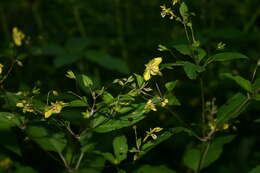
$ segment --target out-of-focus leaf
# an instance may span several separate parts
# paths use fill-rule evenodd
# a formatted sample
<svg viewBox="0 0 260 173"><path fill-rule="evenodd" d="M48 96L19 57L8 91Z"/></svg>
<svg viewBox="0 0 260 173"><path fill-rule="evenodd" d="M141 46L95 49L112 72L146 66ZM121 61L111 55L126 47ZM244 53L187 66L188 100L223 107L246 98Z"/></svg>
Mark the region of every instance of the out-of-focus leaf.
<svg viewBox="0 0 260 173"><path fill-rule="evenodd" d="M30 167L26 166L21 166L23 167L19 167L15 172L16 173L37 173L37 171Z"/></svg>
<svg viewBox="0 0 260 173"><path fill-rule="evenodd" d="M168 92L169 90L169 92L172 91L174 89L178 81L176 80L177 81L167 82L165 85L165 86Z"/></svg>
<svg viewBox="0 0 260 173"><path fill-rule="evenodd" d="M26 130L27 133L29 137L45 150L50 151L62 152L65 147L67 143L67 141L65 137L65 134L61 132L57 132L57 130L54 130L50 127L46 125L30 125Z"/></svg>
<svg viewBox="0 0 260 173"><path fill-rule="evenodd" d="M224 136L218 137L212 141L213 142L209 145L209 149L204 162L201 168L205 168L207 167L217 160L221 155L223 150L223 146L226 144L231 142L235 137L235 135L227 135L229 136ZM194 148L190 148L192 149L187 150L185 154L184 155L183 161L185 165L189 168L193 170L197 170L200 161L201 153L200 149Z"/></svg>
<svg viewBox="0 0 260 173"><path fill-rule="evenodd" d="M92 62L97 64L105 68L110 70L114 70L124 74L127 74L129 71L129 69L126 63L121 59L116 58L109 55L105 52L101 51L89 51L85 53L85 58Z"/></svg>
<svg viewBox="0 0 260 173"><path fill-rule="evenodd" d="M157 166L144 165L142 166L133 172L136 173L176 173L176 171L170 169L163 165Z"/></svg>
<svg viewBox="0 0 260 173"><path fill-rule="evenodd" d="M113 143L113 145L114 153L118 162L119 163L127 158L128 146L127 142L127 138L126 137L122 135L123 136L118 136L114 138Z"/></svg>
<svg viewBox="0 0 260 173"><path fill-rule="evenodd" d="M240 76L233 76L233 75L228 73L224 73L223 76L224 76L232 80L233 80L240 86L247 91L251 93L253 92L253 87L250 81L247 80Z"/></svg>
<svg viewBox="0 0 260 173"><path fill-rule="evenodd" d="M260 171L260 165L257 166L248 173L259 173Z"/></svg>

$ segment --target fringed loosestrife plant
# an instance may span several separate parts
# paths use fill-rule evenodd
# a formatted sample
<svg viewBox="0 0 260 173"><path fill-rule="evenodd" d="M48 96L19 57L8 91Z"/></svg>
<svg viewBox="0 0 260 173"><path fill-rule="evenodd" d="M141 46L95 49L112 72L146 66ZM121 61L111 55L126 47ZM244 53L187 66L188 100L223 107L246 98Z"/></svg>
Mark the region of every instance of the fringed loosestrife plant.
<svg viewBox="0 0 260 173"><path fill-rule="evenodd" d="M189 11L187 4L181 0L173 0L170 7L161 5L161 18L175 20L183 26L187 41L181 44L170 46L158 45L158 51L169 52L174 58L158 57L151 59L145 66L143 75L136 74L123 78L114 80L112 84L116 92L111 92L109 87L97 88L91 78L84 74L77 74L70 70L65 74L72 82L76 82L78 88L82 89L85 94L81 94L71 91L64 93L52 90L45 94L35 87L30 91L21 91L14 93L4 90L2 96L6 97L5 104L5 112L0 112L0 125L5 124L4 128L9 131L18 126L22 131L25 141L33 143L46 152L53 158L62 164L67 171L72 172L92 168L90 162L102 159L104 163L95 171L100 172L104 169L106 161L120 173L124 172L124 163L130 162L134 164L147 153L164 141L181 132L185 132L191 137L182 158L175 158L182 160L184 165L179 172L199 172L208 167L220 157L224 144L231 142L236 136L230 133L234 126L235 120L245 109L251 100L260 101L260 91L259 78L255 75L260 63L259 60L256 66L250 81L240 76L226 73L222 76L232 80L241 87L241 92L235 94L224 104L217 106L214 98L209 99L205 92L206 86L204 82L204 77L207 73L208 66L217 62L244 59L248 58L243 54L231 52L223 52L210 55L201 47L203 45L194 34L192 19L195 14ZM169 70L178 70L178 67L182 69L192 83L200 85L200 113L194 113L193 116L200 114L199 122L186 122L183 117L176 112L176 107L181 105L174 91L179 84L175 76L162 87L155 76L161 76ZM152 113L158 116L162 110L168 116L173 115L180 125L170 124L166 127L160 127L150 128L147 132L142 132L141 123L150 118ZM21 47L26 36L22 31L15 27L12 34L14 46ZM0 84L2 89L5 80L12 70L13 65L9 68L1 61L0 66ZM105 151L101 150L103 137L109 136L109 141L113 149ZM23 147L12 148L4 146L22 160ZM9 170L12 160L0 160L0 167ZM221 42L216 46L216 51L225 49L225 44ZM22 65L21 61L15 59L14 64ZM134 133L126 134L127 127ZM178 59L174 59L176 57L175 52L178 52ZM135 138L134 143L128 140Z"/></svg>

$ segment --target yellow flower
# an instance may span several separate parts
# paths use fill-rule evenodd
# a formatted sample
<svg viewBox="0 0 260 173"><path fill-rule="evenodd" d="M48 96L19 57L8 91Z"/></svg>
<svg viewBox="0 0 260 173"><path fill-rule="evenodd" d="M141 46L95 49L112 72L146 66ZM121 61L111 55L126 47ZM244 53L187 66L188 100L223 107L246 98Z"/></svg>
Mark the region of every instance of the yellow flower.
<svg viewBox="0 0 260 173"><path fill-rule="evenodd" d="M171 9L172 8L167 8L165 7L167 6L163 5L161 6L160 6L162 10L161 13L162 18L163 18L168 15L170 16L170 19L173 19L177 17L173 12Z"/></svg>
<svg viewBox="0 0 260 173"><path fill-rule="evenodd" d="M157 58L152 59L154 60L149 61L149 63L145 65L146 67L145 71L143 75L143 76L146 81L150 79L151 77L151 75L156 75L160 74L159 68L159 64L162 62L162 58L161 57L157 57Z"/></svg>
<svg viewBox="0 0 260 173"><path fill-rule="evenodd" d="M52 114L56 114L60 113L63 107L66 103L65 103L61 101L56 102L58 101L55 102L57 103L51 103L51 106L47 108L44 114L45 119L46 118L49 118Z"/></svg>
<svg viewBox="0 0 260 173"><path fill-rule="evenodd" d="M164 99L162 103L161 104L162 107L165 107L168 103L169 102L168 99Z"/></svg>
<svg viewBox="0 0 260 173"><path fill-rule="evenodd" d="M33 105L25 100L22 100L22 102L18 102L16 103L16 107L23 108L23 113L30 112L36 114L36 112L34 108L33 109Z"/></svg>
<svg viewBox="0 0 260 173"><path fill-rule="evenodd" d="M12 35L14 42L16 46L21 46L22 44L23 39L25 38L25 34L16 27L14 27L12 31Z"/></svg>
<svg viewBox="0 0 260 173"><path fill-rule="evenodd" d="M155 106L155 105L151 99L149 99L146 104L145 110L150 110L157 111L157 110Z"/></svg>
<svg viewBox="0 0 260 173"><path fill-rule="evenodd" d="M0 166L1 168L5 168L5 169L9 168L12 162L13 161L8 158L5 159L0 161Z"/></svg>
<svg viewBox="0 0 260 173"><path fill-rule="evenodd" d="M154 127L156 128L150 129L150 131L146 131L147 134L143 140L144 143L148 138L149 137L151 136L153 139L154 140L158 139L157 138L157 135L153 133L157 133L163 130L163 128L158 127Z"/></svg>
<svg viewBox="0 0 260 173"><path fill-rule="evenodd" d="M3 69L4 66L0 63L0 75L2 73Z"/></svg>
<svg viewBox="0 0 260 173"><path fill-rule="evenodd" d="M223 130L227 130L229 128L229 124L228 123L224 123L222 127Z"/></svg>

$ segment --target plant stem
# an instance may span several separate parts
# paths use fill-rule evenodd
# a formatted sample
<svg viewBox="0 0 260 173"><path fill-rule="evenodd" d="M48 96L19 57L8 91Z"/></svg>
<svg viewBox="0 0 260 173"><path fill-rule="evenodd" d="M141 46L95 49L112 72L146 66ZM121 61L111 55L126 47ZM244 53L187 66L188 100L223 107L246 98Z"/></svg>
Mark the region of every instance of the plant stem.
<svg viewBox="0 0 260 173"><path fill-rule="evenodd" d="M78 170L79 167L84 155L84 152L81 152L81 153L76 165L75 170Z"/></svg>
<svg viewBox="0 0 260 173"><path fill-rule="evenodd" d="M202 77L201 76L199 80L200 80L201 99L202 109L201 117L202 115L202 126L203 124L202 131L203 137L205 137L205 127L204 127L206 122L205 115L205 99L204 86Z"/></svg>

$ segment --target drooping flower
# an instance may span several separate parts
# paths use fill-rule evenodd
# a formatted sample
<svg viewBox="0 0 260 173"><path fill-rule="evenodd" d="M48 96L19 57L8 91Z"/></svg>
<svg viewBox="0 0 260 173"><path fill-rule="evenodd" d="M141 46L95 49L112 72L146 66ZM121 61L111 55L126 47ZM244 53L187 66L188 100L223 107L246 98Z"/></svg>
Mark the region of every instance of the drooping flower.
<svg viewBox="0 0 260 173"><path fill-rule="evenodd" d="M12 34L13 40L16 46L21 46L22 44L23 39L25 38L25 34L16 27L14 27L12 31Z"/></svg>
<svg viewBox="0 0 260 173"><path fill-rule="evenodd" d="M168 99L164 99L161 104L162 107L165 107L168 103L169 102Z"/></svg>
<svg viewBox="0 0 260 173"><path fill-rule="evenodd" d="M167 6L164 5L160 6L162 11L161 12L162 19L163 18L167 16L170 16L170 19L173 19L177 17L171 9L172 8L167 8L165 7Z"/></svg>
<svg viewBox="0 0 260 173"><path fill-rule="evenodd" d="M52 114L56 114L60 113L63 107L66 103L65 103L61 101L56 101L55 103L51 103L51 106L46 109L44 115L45 118L49 118Z"/></svg>
<svg viewBox="0 0 260 173"><path fill-rule="evenodd" d="M147 111L152 110L153 111L157 111L157 110L154 103L151 99L149 99L146 104L145 110Z"/></svg>
<svg viewBox="0 0 260 173"><path fill-rule="evenodd" d="M154 133L157 133L163 130L163 128L157 127L156 127L152 129L150 127L150 131L146 131L147 134L146 135L144 139L143 140L144 143L150 136L154 139L152 140L155 140L157 139L157 135Z"/></svg>
<svg viewBox="0 0 260 173"><path fill-rule="evenodd" d="M158 58L155 58L148 62L149 63L145 65L146 67L145 71L143 75L143 76L146 81L150 79L151 77L151 75L156 75L160 74L159 65L162 61L162 58L160 57L156 57Z"/></svg>
<svg viewBox="0 0 260 173"><path fill-rule="evenodd" d="M36 110L34 109L33 104L30 103L25 100L20 101L22 102L17 102L16 105L16 107L21 108L22 108L23 112L24 113L28 112L36 114Z"/></svg>

